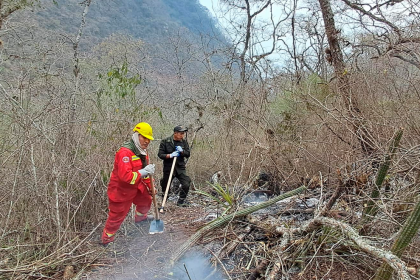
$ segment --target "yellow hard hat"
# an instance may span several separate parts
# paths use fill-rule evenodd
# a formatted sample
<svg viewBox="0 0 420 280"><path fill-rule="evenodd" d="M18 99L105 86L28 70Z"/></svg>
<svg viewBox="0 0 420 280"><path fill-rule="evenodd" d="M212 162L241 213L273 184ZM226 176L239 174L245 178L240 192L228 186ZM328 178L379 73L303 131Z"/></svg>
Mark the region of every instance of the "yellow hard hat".
<svg viewBox="0 0 420 280"><path fill-rule="evenodd" d="M149 140L154 140L153 136L153 132L152 128L149 124L144 122L141 122L137 124L133 129L134 132L137 132L146 138L151 139Z"/></svg>

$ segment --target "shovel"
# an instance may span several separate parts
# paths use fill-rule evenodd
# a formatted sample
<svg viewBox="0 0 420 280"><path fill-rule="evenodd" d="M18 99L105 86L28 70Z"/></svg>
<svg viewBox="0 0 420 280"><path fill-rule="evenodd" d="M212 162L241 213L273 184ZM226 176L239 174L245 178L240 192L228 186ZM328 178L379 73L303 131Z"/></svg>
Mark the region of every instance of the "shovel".
<svg viewBox="0 0 420 280"><path fill-rule="evenodd" d="M155 193L155 189L152 176L150 176L150 181L152 192L152 196L154 207L155 219L151 222L149 232L149 234L162 233L163 233L164 229L164 224L162 220L160 220L159 215L159 213L157 205Z"/></svg>
<svg viewBox="0 0 420 280"><path fill-rule="evenodd" d="M162 213L164 212L164 208L167 198L168 193L172 179L172 177L175 165L176 165L177 157L174 157L173 163L171 169L168 181L166 188L165 194L162 202L162 206L159 211Z"/></svg>

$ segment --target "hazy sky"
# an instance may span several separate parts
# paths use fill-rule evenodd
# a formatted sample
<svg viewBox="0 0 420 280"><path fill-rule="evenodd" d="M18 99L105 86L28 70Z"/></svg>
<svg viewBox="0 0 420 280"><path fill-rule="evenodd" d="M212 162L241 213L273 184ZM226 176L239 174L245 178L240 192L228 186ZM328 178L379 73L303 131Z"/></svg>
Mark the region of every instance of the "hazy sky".
<svg viewBox="0 0 420 280"><path fill-rule="evenodd" d="M216 6L218 2L218 0L199 0L199 1L203 6L207 7L209 11L213 12L212 5L215 5Z"/></svg>
<svg viewBox="0 0 420 280"><path fill-rule="evenodd" d="M219 13L219 18L215 13L217 10L220 14L219 0L199 0L200 4L206 7L213 15L218 22L222 27L222 29L231 27L231 25L228 21L229 18L235 18L235 15L229 14L231 15L225 15L221 16ZM258 18L263 20L267 20L270 19L270 14L268 9L260 14L259 14ZM267 48L268 49L272 47L271 39L268 39L267 41L256 47L257 49L254 49L255 52L258 52L258 49L260 47L262 46ZM273 9L276 14L277 9L274 5ZM228 38L230 38L232 34L226 34ZM279 9L278 15L282 14L281 10ZM237 35L233 35L234 38ZM222 32L224 31L223 29Z"/></svg>

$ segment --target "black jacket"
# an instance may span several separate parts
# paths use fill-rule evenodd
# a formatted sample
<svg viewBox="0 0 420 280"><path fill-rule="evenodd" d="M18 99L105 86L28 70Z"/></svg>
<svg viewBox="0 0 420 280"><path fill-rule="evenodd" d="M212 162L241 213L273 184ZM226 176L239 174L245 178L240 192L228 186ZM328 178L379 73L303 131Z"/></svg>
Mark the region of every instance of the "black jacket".
<svg viewBox="0 0 420 280"><path fill-rule="evenodd" d="M177 170L185 170L186 163L184 159L190 157L190 149L187 141L184 139L181 141L174 141L173 136L171 136L162 140L161 140L159 148L158 157L163 160L163 172L170 172L171 167L173 162L173 158L166 158L166 154L170 154L176 150L174 146L181 146L183 149L183 153L180 153L180 155L177 159L176 166L175 166Z"/></svg>

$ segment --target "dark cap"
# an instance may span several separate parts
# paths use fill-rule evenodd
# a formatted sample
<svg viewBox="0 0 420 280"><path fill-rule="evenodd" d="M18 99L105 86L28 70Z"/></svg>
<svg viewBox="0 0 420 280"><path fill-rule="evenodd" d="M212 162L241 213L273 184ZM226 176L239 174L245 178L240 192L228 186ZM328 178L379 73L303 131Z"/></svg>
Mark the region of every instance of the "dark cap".
<svg viewBox="0 0 420 280"><path fill-rule="evenodd" d="M188 128L180 125L179 125L175 127L174 128L174 132L184 132L188 131Z"/></svg>

